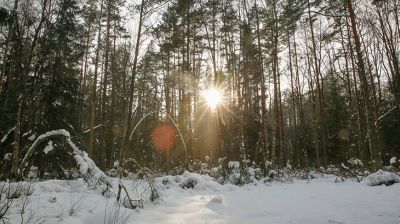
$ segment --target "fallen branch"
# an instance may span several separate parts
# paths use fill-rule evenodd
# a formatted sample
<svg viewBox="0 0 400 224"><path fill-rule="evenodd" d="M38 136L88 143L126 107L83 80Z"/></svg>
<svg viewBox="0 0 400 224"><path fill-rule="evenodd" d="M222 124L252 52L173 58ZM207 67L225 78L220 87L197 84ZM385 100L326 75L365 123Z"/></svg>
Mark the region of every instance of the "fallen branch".
<svg viewBox="0 0 400 224"><path fill-rule="evenodd" d="M97 129L104 126L103 124L100 124L94 127L93 126L93 130ZM82 134L85 134L92 131L92 129L90 128L82 132Z"/></svg>

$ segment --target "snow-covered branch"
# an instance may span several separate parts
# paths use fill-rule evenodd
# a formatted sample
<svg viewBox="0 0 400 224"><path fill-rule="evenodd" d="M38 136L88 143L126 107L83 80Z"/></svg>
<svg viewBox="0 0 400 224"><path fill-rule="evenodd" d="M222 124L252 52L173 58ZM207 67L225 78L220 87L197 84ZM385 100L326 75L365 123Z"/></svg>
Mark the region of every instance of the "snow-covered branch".
<svg viewBox="0 0 400 224"><path fill-rule="evenodd" d="M69 146L72 148L74 157L78 165L80 173L85 176L101 184L109 184L108 177L104 173L104 172L99 169L94 162L88 155L86 152L82 151L71 141L69 132L63 129L54 130L41 135L37 138L28 150L20 165L19 170L19 174L22 174L27 162L30 157L34 152L38 144L47 139L54 136L64 136Z"/></svg>

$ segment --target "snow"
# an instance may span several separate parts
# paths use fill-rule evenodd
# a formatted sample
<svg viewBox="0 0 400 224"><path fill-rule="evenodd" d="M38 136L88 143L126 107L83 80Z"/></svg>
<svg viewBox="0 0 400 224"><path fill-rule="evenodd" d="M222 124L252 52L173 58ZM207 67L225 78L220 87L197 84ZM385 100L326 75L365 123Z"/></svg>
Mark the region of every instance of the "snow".
<svg viewBox="0 0 400 224"><path fill-rule="evenodd" d="M25 137L29 135L32 131L33 130L29 130L29 131L22 134L22 137Z"/></svg>
<svg viewBox="0 0 400 224"><path fill-rule="evenodd" d="M74 156L74 157L77 162L78 166L79 166L79 170L81 174L87 174L89 167L89 166L81 156L77 155Z"/></svg>
<svg viewBox="0 0 400 224"><path fill-rule="evenodd" d="M11 133L11 132L15 130L15 126L9 130L6 135L4 135L0 142L0 143L4 143L6 141L8 137Z"/></svg>
<svg viewBox="0 0 400 224"><path fill-rule="evenodd" d="M379 122L389 114L396 109L397 109L398 106L394 106L394 107L390 109L385 113L379 117L377 121Z"/></svg>
<svg viewBox="0 0 400 224"><path fill-rule="evenodd" d="M213 198L212 198L209 203L223 203L223 200L221 196L217 196Z"/></svg>
<svg viewBox="0 0 400 224"><path fill-rule="evenodd" d="M392 157L390 160L390 164L393 165L396 163L397 158L396 157Z"/></svg>
<svg viewBox="0 0 400 224"><path fill-rule="evenodd" d="M279 174L278 173L278 172L274 170L270 170L268 173L269 178L270 177L273 177Z"/></svg>
<svg viewBox="0 0 400 224"><path fill-rule="evenodd" d="M30 183L26 182L1 182L5 184L0 184L0 194L4 194L7 198L13 198L18 197L21 195L28 195L32 194L32 187Z"/></svg>
<svg viewBox="0 0 400 224"><path fill-rule="evenodd" d="M228 167L231 169L239 169L240 165L241 164L237 161L229 161L228 163Z"/></svg>
<svg viewBox="0 0 400 224"><path fill-rule="evenodd" d="M269 223L279 224L294 223L304 224L335 223L373 224L378 223L400 223L400 183L389 186L382 185L373 187L353 181L347 181L336 183L333 176L322 177L308 181L304 180L295 180L291 183L272 182L268 183L258 182L240 187L229 184L221 185L217 183L209 176L186 172L177 176L165 176L157 178L155 182L161 196L155 203L151 203L147 198L143 198L143 208L134 210L118 206L115 202L115 194L105 198L101 193L102 189L87 185L83 179L73 180L51 180L34 183L32 187L33 191L25 215L25 221L29 216L32 223L90 224L103 223L116 217L127 220L126 224L157 223L175 224L180 223L221 223L231 224L250 223L254 224ZM20 223L20 213L21 199L15 199L13 208L9 211L8 216L10 223ZM128 191L133 192L134 180L125 179L121 182L127 187ZM183 184L191 180L197 182L193 188L182 188ZM118 179L111 179L113 193L117 189ZM140 194L131 194L132 200L140 199ZM137 200L138 205L142 202ZM126 200L123 195L122 200Z"/></svg>
<svg viewBox="0 0 400 224"><path fill-rule="evenodd" d="M366 184L371 186L375 186L384 184L386 185L390 185L394 183L399 183L400 181L400 177L397 175L393 173L381 170L379 170L376 172L371 174L366 177Z"/></svg>
<svg viewBox="0 0 400 224"><path fill-rule="evenodd" d="M43 151L46 155L47 154L54 149L53 142L50 140L46 146Z"/></svg>
<svg viewBox="0 0 400 224"><path fill-rule="evenodd" d="M93 131L94 130L103 126L103 124L100 124L94 127L93 126ZM82 132L82 134L84 134L90 132L92 129L90 129L92 128L88 129Z"/></svg>
<svg viewBox="0 0 400 224"><path fill-rule="evenodd" d="M33 141L35 140L36 136L36 134L32 134L32 135L28 137L28 140Z"/></svg>
<svg viewBox="0 0 400 224"><path fill-rule="evenodd" d="M11 161L12 157L12 153L6 153L4 156L4 160L9 161Z"/></svg>
<svg viewBox="0 0 400 224"><path fill-rule="evenodd" d="M220 184L214 181L213 182L213 178L207 175L202 175L194 173L191 173L186 171L182 175L176 176L166 176L159 178L159 181L165 188L178 187L182 189L192 189L196 191L202 190L205 191L209 190L210 191L217 191L221 188ZM223 186L228 189L235 186L230 184L225 184L227 185L221 185Z"/></svg>
<svg viewBox="0 0 400 224"><path fill-rule="evenodd" d="M363 167L363 164L361 160L359 159L351 159L347 161L347 162L353 166L358 167Z"/></svg>

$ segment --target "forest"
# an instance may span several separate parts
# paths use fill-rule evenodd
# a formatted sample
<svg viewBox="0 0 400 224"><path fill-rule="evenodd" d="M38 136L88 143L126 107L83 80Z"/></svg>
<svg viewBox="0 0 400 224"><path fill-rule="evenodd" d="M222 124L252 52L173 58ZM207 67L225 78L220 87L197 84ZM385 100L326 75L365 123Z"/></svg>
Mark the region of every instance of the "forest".
<svg viewBox="0 0 400 224"><path fill-rule="evenodd" d="M12 153L12 159L2 170L10 170L11 164L18 164L31 142L30 138L52 130L64 129L70 132L75 141L104 169L111 168L115 161L132 157L155 168L169 168L195 160L214 162L226 156L229 160L249 160L261 167L270 161L272 167L290 164L296 167L318 167L341 163L351 158L357 158L378 169L393 156L399 156L400 132L400 86L399 51L400 40L399 5L398 1L300 1L292 0L242 1L192 0L166 1L144 0L138 4L117 0L102 1L50 0L37 1L33 4L23 0L15 0L1 8L0 125L3 138L1 154ZM167 149L157 149L151 141L152 130L159 125L169 126L172 130ZM39 155L32 163L46 170L61 165L63 146L61 141L57 147L61 152L56 155ZM202 92L212 87L221 92L222 102L214 108L207 107Z"/></svg>
<svg viewBox="0 0 400 224"><path fill-rule="evenodd" d="M107 0L0 0L0 181L26 181L30 176L41 180L58 179L74 179L83 176L86 181L93 177L104 184L103 177L126 177L131 172L144 175L151 187L151 200L157 198L153 186L153 176L178 175L190 171L193 175L217 172L224 181L229 179L229 173L238 172L242 178L250 167L260 178L282 177L284 172L320 172L324 174L339 170L335 175L356 178L359 182L371 172L391 172L394 176L390 183L399 182L400 142L400 2L396 0ZM230 180L234 185L248 183L249 179ZM119 184L118 198L125 192L129 196L127 189ZM87 170L94 174L88 178Z"/></svg>

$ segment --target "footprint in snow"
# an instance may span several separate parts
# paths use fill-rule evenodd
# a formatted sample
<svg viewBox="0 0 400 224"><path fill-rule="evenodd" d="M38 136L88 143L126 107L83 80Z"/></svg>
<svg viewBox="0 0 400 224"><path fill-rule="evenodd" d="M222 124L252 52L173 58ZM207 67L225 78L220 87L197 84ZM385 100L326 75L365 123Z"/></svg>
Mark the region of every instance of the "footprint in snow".
<svg viewBox="0 0 400 224"><path fill-rule="evenodd" d="M220 196L216 196L212 198L211 199L206 205L207 208L211 210L220 215L223 215L224 211L223 202L223 198Z"/></svg>

